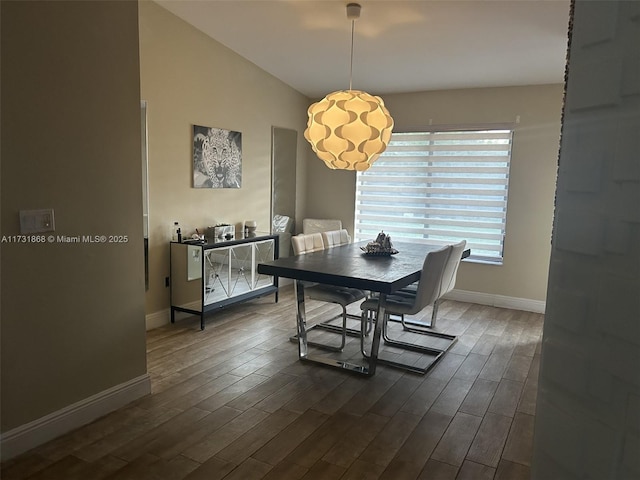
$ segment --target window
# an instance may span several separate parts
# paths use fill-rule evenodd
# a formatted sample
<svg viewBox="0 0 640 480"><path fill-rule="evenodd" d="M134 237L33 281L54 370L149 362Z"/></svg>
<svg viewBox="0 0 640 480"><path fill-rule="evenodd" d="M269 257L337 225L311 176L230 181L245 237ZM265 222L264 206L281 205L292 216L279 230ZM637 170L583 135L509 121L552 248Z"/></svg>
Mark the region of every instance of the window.
<svg viewBox="0 0 640 480"><path fill-rule="evenodd" d="M369 170L357 173L355 220L355 240L371 240L382 230L396 240L422 241L426 243L451 243L466 239L472 260L502 263L512 136L511 128L497 129L439 129L426 132L393 133L388 148Z"/></svg>

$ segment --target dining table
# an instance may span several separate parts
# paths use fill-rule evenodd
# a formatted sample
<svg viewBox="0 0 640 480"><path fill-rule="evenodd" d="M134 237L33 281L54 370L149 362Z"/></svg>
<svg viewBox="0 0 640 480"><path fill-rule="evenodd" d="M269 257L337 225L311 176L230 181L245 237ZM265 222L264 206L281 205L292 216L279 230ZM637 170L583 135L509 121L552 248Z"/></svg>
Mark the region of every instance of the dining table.
<svg viewBox="0 0 640 480"><path fill-rule="evenodd" d="M371 353L358 364L351 360L338 359L316 353L310 354L307 342L307 324L305 308L304 291L305 282L316 283L355 288L376 293L379 298L376 319L384 318L386 296L419 280L426 255L430 252L442 248L441 244L410 242L394 242L393 246L397 253L392 255L371 255L361 249L368 242L356 242L301 255L285 257L271 261L258 263L258 273L293 279L295 288L298 349L300 361L317 363L372 377L376 370L381 339L382 321L375 322L371 342Z"/></svg>

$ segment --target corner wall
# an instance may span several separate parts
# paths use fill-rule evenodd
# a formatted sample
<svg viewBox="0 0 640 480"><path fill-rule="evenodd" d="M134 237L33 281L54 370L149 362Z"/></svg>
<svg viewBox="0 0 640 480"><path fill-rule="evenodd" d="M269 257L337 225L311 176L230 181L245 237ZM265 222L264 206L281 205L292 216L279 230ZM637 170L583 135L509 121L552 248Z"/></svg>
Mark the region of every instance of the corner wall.
<svg viewBox="0 0 640 480"><path fill-rule="evenodd" d="M20 235L19 210L53 208L55 212L55 236L127 236L123 243L67 243L57 240L38 243L7 240L1 244L1 409L3 448L7 433L93 396L146 377L140 142L140 111L137 2L34 2L1 2L2 119L1 212L3 238Z"/></svg>
<svg viewBox="0 0 640 480"><path fill-rule="evenodd" d="M552 251L536 413L532 478L542 480L561 478L567 480L640 479L640 112L640 60L637 47L640 43L640 3L623 1L576 1L568 73Z"/></svg>

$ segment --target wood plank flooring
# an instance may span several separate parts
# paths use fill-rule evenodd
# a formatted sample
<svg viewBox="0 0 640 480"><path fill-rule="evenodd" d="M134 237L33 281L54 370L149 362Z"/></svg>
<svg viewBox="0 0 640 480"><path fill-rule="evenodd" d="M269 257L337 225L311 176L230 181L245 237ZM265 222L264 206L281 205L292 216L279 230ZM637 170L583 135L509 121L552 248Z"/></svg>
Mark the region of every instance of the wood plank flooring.
<svg viewBox="0 0 640 480"><path fill-rule="evenodd" d="M373 378L363 378L341 371L297 361L297 346L287 339L295 332L293 291L285 286L276 305L272 295L223 310L207 317L205 331L199 331L199 319L185 316L172 325L148 331L147 358L153 393L96 421L2 464L2 480L126 480L377 479L475 479L518 480L529 479L543 315L451 301L442 302L439 313L438 330L460 336L457 343L427 375L419 375L381 365ZM308 323L338 314L338 307L307 301ZM420 363L422 355L384 346L382 354L399 360ZM357 359L360 345L352 338L342 354L332 354ZM314 333L319 341L339 342L336 333ZM408 339L407 335L397 325L395 335ZM429 318L428 308L422 315Z"/></svg>

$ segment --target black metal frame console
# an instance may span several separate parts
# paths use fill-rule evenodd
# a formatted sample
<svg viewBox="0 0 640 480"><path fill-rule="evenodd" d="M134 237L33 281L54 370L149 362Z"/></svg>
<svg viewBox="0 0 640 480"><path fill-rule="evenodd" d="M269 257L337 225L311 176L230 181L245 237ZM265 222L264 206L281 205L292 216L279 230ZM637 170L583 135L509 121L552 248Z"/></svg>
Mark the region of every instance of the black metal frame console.
<svg viewBox="0 0 640 480"><path fill-rule="evenodd" d="M171 307L171 322L175 323L175 312L183 312L201 316L200 329L204 329L204 316L208 313L244 301L273 293L278 302L278 277L262 274L257 271L257 264L278 259L279 243L279 235L256 233L230 239L221 238L206 242L195 241L179 242L171 242L170 249L171 279L170 283Z"/></svg>

